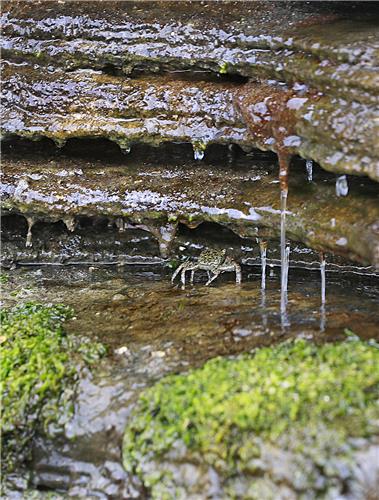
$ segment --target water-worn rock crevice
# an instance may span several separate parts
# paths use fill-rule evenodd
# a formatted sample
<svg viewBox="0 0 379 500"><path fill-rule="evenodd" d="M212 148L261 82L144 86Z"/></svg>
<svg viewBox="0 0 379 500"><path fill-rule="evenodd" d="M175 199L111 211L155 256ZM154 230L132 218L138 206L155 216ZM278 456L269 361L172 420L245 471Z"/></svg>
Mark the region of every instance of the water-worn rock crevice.
<svg viewBox="0 0 379 500"><path fill-rule="evenodd" d="M126 161L122 156L111 159L108 164L104 161L73 158L62 156L19 155L12 153L4 157L2 186L3 208L12 213L23 214L29 222L26 246L32 246L33 225L38 221L51 222L63 221L69 233L73 232L80 217L103 218L104 225L114 227L120 231L141 230L151 233L158 243L162 257L169 258L179 222L193 228L204 222L218 223L244 238L278 239L280 232L280 211L276 166L271 160L251 162L243 157L230 168L228 163L218 161L200 165L195 162L182 163L180 167L168 159L162 163L154 162ZM377 266L379 262L377 222L379 218L377 184L352 182L349 198L341 198L336 195L334 178L323 175L317 182L307 183L305 170L301 162L293 166L295 174L290 179L291 198L287 216L287 234L291 240L319 251L323 250L362 264ZM225 187L225 175L229 181Z"/></svg>

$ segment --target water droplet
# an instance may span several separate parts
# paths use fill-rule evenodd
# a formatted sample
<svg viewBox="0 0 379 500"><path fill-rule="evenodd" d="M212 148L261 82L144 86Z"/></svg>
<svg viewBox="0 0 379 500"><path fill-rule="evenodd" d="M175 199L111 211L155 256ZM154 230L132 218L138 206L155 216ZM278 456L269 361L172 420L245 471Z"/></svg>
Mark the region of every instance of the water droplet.
<svg viewBox="0 0 379 500"><path fill-rule="evenodd" d="M342 175L342 176L337 177L336 182L336 195L339 196L347 196L349 188L348 187L348 183L346 175Z"/></svg>
<svg viewBox="0 0 379 500"><path fill-rule="evenodd" d="M311 160L306 160L306 166L307 178L308 182L312 182L313 178L313 161Z"/></svg>
<svg viewBox="0 0 379 500"><path fill-rule="evenodd" d="M204 151L195 149L194 152L194 159L197 160L202 160L204 157Z"/></svg>
<svg viewBox="0 0 379 500"><path fill-rule="evenodd" d="M131 151L131 146L126 146L124 147L120 147L122 153L126 155L130 153Z"/></svg>

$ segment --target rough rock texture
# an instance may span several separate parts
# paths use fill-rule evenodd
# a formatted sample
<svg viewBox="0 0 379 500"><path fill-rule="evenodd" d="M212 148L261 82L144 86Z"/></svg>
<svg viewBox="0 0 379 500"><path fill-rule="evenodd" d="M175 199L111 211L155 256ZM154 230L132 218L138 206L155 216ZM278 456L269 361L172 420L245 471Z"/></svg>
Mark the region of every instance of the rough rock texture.
<svg viewBox="0 0 379 500"><path fill-rule="evenodd" d="M221 165L201 165L189 162L178 167L169 163L142 165L138 162L116 160L107 164L102 161L90 161L60 157L45 158L35 157L25 158L12 155L4 159L1 189L4 209L27 216L30 235L26 242L27 246L32 244L32 227L38 220L51 221L63 220L70 232L75 229L77 216L103 217L120 229L143 229L151 232L158 241L162 256L168 257L179 222L194 228L203 222L217 222L243 237L276 239L280 233L280 211L276 167L271 161L233 167L231 171ZM351 185L351 197L342 198L336 197L334 179L325 178L322 182L307 183L304 171L290 179L290 197L287 216L287 235L291 240L320 251L332 252L360 263L379 265L379 239L377 223L379 216L377 185L362 188L358 183ZM228 184L225 188L226 171L228 176Z"/></svg>
<svg viewBox="0 0 379 500"><path fill-rule="evenodd" d="M233 105L235 85L226 83L218 84L207 82L189 82L156 76L137 79L105 75L91 70L83 70L67 73L61 70L46 72L42 67L34 68L5 63L3 75L4 115L3 132L32 138L49 137L61 145L69 138L102 137L111 139L127 150L136 142L158 145L162 142L190 142L203 156L206 144L216 142L249 145L248 134Z"/></svg>
<svg viewBox="0 0 379 500"><path fill-rule="evenodd" d="M216 358L189 374L169 376L141 394L126 428L124 439L124 466L129 473L135 473L149 490L152 498L196 499L200 496L211 498L287 499L306 498L371 498L378 486L379 464L376 459L367 467L368 475L364 476L362 466L378 453L377 429L378 405L377 401L379 377L377 345L362 343L357 337L348 342L316 346L303 340L256 350L253 355L235 359Z"/></svg>
<svg viewBox="0 0 379 500"><path fill-rule="evenodd" d="M168 2L155 2L143 10L138 2L69 3L54 4L47 2L31 6L24 3L9 2L3 14L4 28L3 52L6 58L16 63L5 69L3 134L13 133L32 137L49 136L61 144L67 137L102 136L115 140L126 149L134 142L188 141L193 143L199 158L208 143L214 142L253 145L280 153L284 145L289 154L297 153L315 160L327 170L364 175L379 181L378 120L378 17L368 11L366 18L355 15L353 26L341 8L329 5L311 6L272 2L241 6L241 2L224 3L215 9L213 5L183 2L179 9ZM131 82L123 76L105 76L81 71L84 67L118 74L167 70L195 74L238 74L255 80L248 86L198 82L177 82L165 79ZM240 109L249 135L234 110L234 104ZM51 96L48 109L41 109L41 99ZM275 130L265 126L269 119L275 125ZM62 73L62 70L80 70L72 74ZM35 69L23 65L28 60Z"/></svg>

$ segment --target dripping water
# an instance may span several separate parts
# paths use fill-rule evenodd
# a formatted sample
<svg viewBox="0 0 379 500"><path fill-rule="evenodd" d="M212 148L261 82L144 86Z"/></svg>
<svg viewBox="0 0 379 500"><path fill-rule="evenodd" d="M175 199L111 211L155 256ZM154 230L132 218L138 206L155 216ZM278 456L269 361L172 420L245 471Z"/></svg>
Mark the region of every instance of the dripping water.
<svg viewBox="0 0 379 500"><path fill-rule="evenodd" d="M262 320L262 324L264 331L267 331L268 321L266 305L266 293L265 288L262 287L261 290L261 300Z"/></svg>
<svg viewBox="0 0 379 500"><path fill-rule="evenodd" d="M122 153L125 155L129 154L131 151L131 146L126 146L128 147L120 147Z"/></svg>
<svg viewBox="0 0 379 500"><path fill-rule="evenodd" d="M124 232L126 228L126 225L123 219L121 218L117 218L116 217L115 224L119 232Z"/></svg>
<svg viewBox="0 0 379 500"><path fill-rule="evenodd" d="M325 303L322 303L320 307L320 332L324 332L326 327L326 307Z"/></svg>
<svg viewBox="0 0 379 500"><path fill-rule="evenodd" d="M284 311L286 309L287 301L288 275L289 265L289 259L290 247L288 244L285 248L284 253L284 257L282 263L281 287L281 311Z"/></svg>
<svg viewBox="0 0 379 500"><path fill-rule="evenodd" d="M26 240L26 247L29 248L33 246L32 239L32 228L35 222L34 218L32 217L27 217L26 220L27 220L28 228Z"/></svg>
<svg viewBox="0 0 379 500"><path fill-rule="evenodd" d="M227 152L228 163L231 164L234 162L235 155L235 151L234 146L233 144L229 144L228 147L228 154Z"/></svg>
<svg viewBox="0 0 379 500"><path fill-rule="evenodd" d="M321 282L321 303L325 305L326 297L326 263L325 254L322 252L320 252L320 262Z"/></svg>
<svg viewBox="0 0 379 500"><path fill-rule="evenodd" d="M195 149L194 150L194 159L197 160L202 160L204 157L204 152L203 150Z"/></svg>
<svg viewBox="0 0 379 500"><path fill-rule="evenodd" d="M308 182L312 182L313 178L313 161L308 159L306 161L306 166L307 178Z"/></svg>
<svg viewBox="0 0 379 500"><path fill-rule="evenodd" d="M338 176L336 180L336 195L340 197L341 196L347 196L349 188L348 187L348 183L346 175L341 175L343 176Z"/></svg>
<svg viewBox="0 0 379 500"><path fill-rule="evenodd" d="M287 197L287 191L282 189L281 194L281 219L280 238L281 260L281 288L283 291L287 291L288 276L288 272L289 258L288 260L289 252L289 246L287 252L286 241L286 219Z"/></svg>
<svg viewBox="0 0 379 500"><path fill-rule="evenodd" d="M267 242L265 241L260 241L260 245L261 263L261 286L262 290L265 290L266 286L266 269L267 257L266 259L267 253Z"/></svg>

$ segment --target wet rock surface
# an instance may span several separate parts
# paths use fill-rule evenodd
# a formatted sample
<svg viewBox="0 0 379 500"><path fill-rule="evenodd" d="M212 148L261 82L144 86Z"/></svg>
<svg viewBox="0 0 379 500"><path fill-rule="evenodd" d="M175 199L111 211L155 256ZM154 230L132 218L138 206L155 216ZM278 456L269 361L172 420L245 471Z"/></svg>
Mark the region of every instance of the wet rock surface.
<svg viewBox="0 0 379 500"><path fill-rule="evenodd" d="M170 3L153 3L149 13L141 11L139 4L104 3L100 10L91 2L79 7L64 3L58 7L45 2L51 9L30 8L23 4L9 3L4 13L4 54L9 60L4 67L3 102L6 110L3 115L3 133L35 138L50 137L60 144L71 137L108 137L126 150L135 142L158 144L165 141L191 142L200 158L207 145L213 143L233 143L281 152L284 142L289 151L317 161L327 170L364 175L379 181L378 122L378 63L377 14L370 12L361 20L358 15L354 25L346 20L347 14L329 4L319 8L308 5L262 3L251 9L248 3L246 17L240 15L241 4L231 2L209 15L208 4L181 3L181 9L173 9ZM155 68L176 71L189 70L189 80L177 79L175 73L164 77L127 78L123 73L131 73L142 66L145 73L151 73ZM226 83L216 76L221 74L235 74L252 78L248 85ZM211 73L213 81L204 82L204 70ZM111 21L117 10L119 22ZM242 110L242 121L235 108Z"/></svg>
<svg viewBox="0 0 379 500"><path fill-rule="evenodd" d="M281 153L285 149L288 154L300 153L304 158L312 158L327 170L369 176L375 180L379 179L379 153L376 139L379 133L377 105L368 105L306 91L304 85L289 87L281 84L256 82L244 85L206 82L189 82L168 77L150 77L138 80L106 75L92 70L79 70L68 74L58 69L49 71L43 68L5 64L3 75L3 102L2 133L6 136L17 135L34 139L49 137L60 147L70 138L103 137L114 141L127 151L136 143L158 145L164 142L192 142L195 156L201 160L208 144L236 144L246 148L256 147Z"/></svg>
<svg viewBox="0 0 379 500"><path fill-rule="evenodd" d="M75 307L75 317L65 326L69 335L89 334L107 345L109 356L92 374L82 370L79 388L76 392L74 417L62 425L50 426L48 437L42 433L34 443L31 480L36 488L66 492L75 497L126 498L144 496L144 488L136 476L129 476L121 467L121 446L124 429L139 393L167 374L181 372L202 366L205 361L214 357L243 353L260 346L267 346L293 337L331 341L345 339L344 329L348 327L366 339L377 338L378 315L376 305L379 295L374 279L328 274L327 303L325 308L320 307L318 274L309 272L292 274L289 285L288 318L284 319L280 312L279 274L268 275L266 291L260 289L260 272L246 276L240 288L226 274L215 287L205 288L199 273L197 284L184 290L172 288L169 282L170 274L148 268L137 268L120 271L99 268L89 271L86 267L46 268L35 267L30 269L24 268L7 273L8 283L3 286L2 302L6 305L37 299L55 303L63 302ZM268 448L263 455L265 467L272 472L271 481L276 485L277 477L292 476L292 467L296 467L298 455L286 456L285 464L280 458L288 452ZM363 440L357 448L363 457L370 444ZM173 465L179 479L185 472L181 465ZM200 465L193 473L204 474ZM347 297L346 288L352 292Z"/></svg>
<svg viewBox="0 0 379 500"><path fill-rule="evenodd" d="M88 337L108 345L108 354L91 372L82 368L74 397L74 414L68 419L59 418L37 433L32 444L32 458L6 479L5 497L14 498L159 498L242 498L341 498L348 500L375 498L378 484L378 430L362 435L353 428L342 437L327 425L328 418L319 418L313 430L292 427L274 442L255 435L247 442L241 468L230 474L229 463L209 461L208 452L192 453L178 440L162 454L151 448L147 457L131 446L133 467L122 455L122 440L126 426L147 415L135 413L140 396L165 377L184 374L184 381L212 363L234 363L237 355L250 356L253 350L295 339L322 346L327 342L359 342L357 335L374 349L378 336L379 197L378 102L378 12L375 3L341 2L95 2L5 1L2 12L2 133L4 140L1 189L2 207L2 244L1 303L7 307L32 300L72 306L76 314L65 326L69 338ZM194 286L170 285L173 270L188 258L195 260L206 247L224 251L242 265L242 286L236 286L234 274L224 274L206 288L206 272L197 271ZM326 361L318 371L325 377L338 363ZM246 403L247 427L256 424ZM378 391L374 385L361 401ZM165 479L157 489L157 473ZM242 401L247 392L244 385L239 393ZM250 456L259 447L260 457Z"/></svg>
<svg viewBox="0 0 379 500"><path fill-rule="evenodd" d="M259 160L243 155L229 162L221 159L222 151L202 164L182 160L179 167L176 161L175 150L162 156L162 163L156 160L159 150L152 150L150 158L145 151L145 162L137 153L128 160L121 156L110 156L108 162L92 158L88 159L61 155L22 154L12 153L4 156L2 187L3 208L13 213L24 215L29 223L31 238L26 244L36 261L54 250L52 244L56 245L56 253L74 261L79 235L86 232L83 217L98 219L98 227L108 232L112 239L105 243L106 248L116 247L115 252L135 253L130 247L130 240L141 237L141 229L157 241L160 252L153 246L141 243L139 253L145 252L147 258L160 255L165 258L174 253L175 239L179 224L194 228L205 222L218 223L246 240L246 246L256 246L256 238L275 240L280 236L280 212L276 163L267 158ZM377 266L379 262L377 225L379 217L377 184L351 180L350 197L338 197L335 193L335 179L319 170L315 174L315 181L308 184L303 161L293 164L287 218L287 235L292 241L314 249L332 253L362 264ZM49 244L46 240L33 250L31 246L33 233L38 234L37 223L59 223L55 231L66 235L66 252L60 252L57 240ZM12 251L6 242L4 258L11 260ZM9 237L8 241L22 242L21 233L18 238ZM133 231L127 236L117 236L117 230L126 233ZM101 260L101 248L98 252L97 260ZM81 217L84 230L80 233Z"/></svg>

